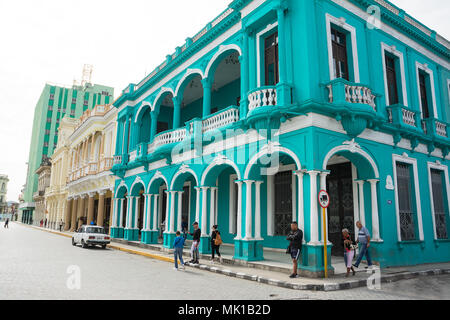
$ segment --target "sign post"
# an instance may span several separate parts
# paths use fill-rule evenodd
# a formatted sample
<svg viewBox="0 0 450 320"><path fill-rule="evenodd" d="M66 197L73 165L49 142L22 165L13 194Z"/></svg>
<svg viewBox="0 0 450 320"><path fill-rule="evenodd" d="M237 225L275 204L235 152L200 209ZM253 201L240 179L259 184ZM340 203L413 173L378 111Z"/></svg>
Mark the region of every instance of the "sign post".
<svg viewBox="0 0 450 320"><path fill-rule="evenodd" d="M328 272L327 241L328 243L327 237L326 214L326 210L329 206L329 199L330 199L328 194L325 190L321 190L319 193L319 203L322 208L322 224L323 228L324 250L324 272L325 278L328 278Z"/></svg>

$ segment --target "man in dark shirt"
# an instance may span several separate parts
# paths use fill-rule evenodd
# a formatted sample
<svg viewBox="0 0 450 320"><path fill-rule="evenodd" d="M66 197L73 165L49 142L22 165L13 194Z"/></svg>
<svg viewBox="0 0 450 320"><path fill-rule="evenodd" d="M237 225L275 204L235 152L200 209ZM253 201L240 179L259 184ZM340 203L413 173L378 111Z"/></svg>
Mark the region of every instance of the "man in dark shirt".
<svg viewBox="0 0 450 320"><path fill-rule="evenodd" d="M199 223L195 222L193 224L194 229L194 233L189 233L189 235L193 236L193 242L191 248L191 254L192 260L189 262L195 264L199 264L199 247L201 235L201 229L199 229L198 224Z"/></svg>
<svg viewBox="0 0 450 320"><path fill-rule="evenodd" d="M296 278L297 276L298 264L298 260L300 256L302 247L303 238L303 234L302 230L299 229L298 226L297 222L292 222L291 225L291 231L287 237L287 240L291 242L290 243L288 249L288 253L290 253L293 261L293 272L290 278Z"/></svg>

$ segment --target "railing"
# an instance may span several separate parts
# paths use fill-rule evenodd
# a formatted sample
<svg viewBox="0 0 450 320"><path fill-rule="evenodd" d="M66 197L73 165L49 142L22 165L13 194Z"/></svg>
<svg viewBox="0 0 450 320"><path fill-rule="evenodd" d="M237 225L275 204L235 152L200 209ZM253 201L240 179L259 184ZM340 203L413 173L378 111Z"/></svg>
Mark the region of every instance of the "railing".
<svg viewBox="0 0 450 320"><path fill-rule="evenodd" d="M174 143L184 141L187 135L187 133L186 128L180 128L182 129L178 129L164 132L159 134L160 135L155 136L153 143L148 146L148 151L149 155L151 153L158 148L162 146Z"/></svg>
<svg viewBox="0 0 450 320"><path fill-rule="evenodd" d="M273 106L277 105L277 90L275 86L269 86L267 87L262 87L257 89L250 92L248 96L249 104L249 111L251 111L257 108L262 107L269 106Z"/></svg>
<svg viewBox="0 0 450 320"><path fill-rule="evenodd" d="M98 170L98 163L96 162L94 163L90 163L89 166L89 174L96 174Z"/></svg>
<svg viewBox="0 0 450 320"><path fill-rule="evenodd" d="M344 96L341 98L345 99L345 102L353 104L364 104L372 107L375 112L376 110L376 104L375 102L376 96L369 87L364 85L358 84L352 84L342 79L336 79L327 86L329 93L328 99L330 104L338 101L337 95L342 96L342 91L338 92L335 90L343 90Z"/></svg>
<svg viewBox="0 0 450 320"><path fill-rule="evenodd" d="M436 134L443 137L448 137L447 129L447 125L444 123L437 121L435 121L436 129Z"/></svg>
<svg viewBox="0 0 450 320"><path fill-rule="evenodd" d="M114 156L114 164L121 164L122 162L122 156L120 155L116 156Z"/></svg>
<svg viewBox="0 0 450 320"><path fill-rule="evenodd" d="M405 108L402 108L403 121L404 123L412 126L417 127L415 116L416 116L416 113L412 111Z"/></svg>
<svg viewBox="0 0 450 320"><path fill-rule="evenodd" d="M202 121L202 131L203 133L229 125L239 121L239 109L235 107L232 107L218 113L212 115L206 119Z"/></svg>
<svg viewBox="0 0 450 320"><path fill-rule="evenodd" d="M135 150L131 152L129 156L130 163L131 162L132 162L136 160L137 156L137 151Z"/></svg>

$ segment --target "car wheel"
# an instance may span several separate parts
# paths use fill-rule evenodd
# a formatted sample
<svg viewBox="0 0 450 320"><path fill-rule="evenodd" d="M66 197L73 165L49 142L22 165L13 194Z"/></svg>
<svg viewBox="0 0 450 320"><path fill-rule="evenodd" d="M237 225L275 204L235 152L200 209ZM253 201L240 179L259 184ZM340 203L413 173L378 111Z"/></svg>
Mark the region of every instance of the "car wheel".
<svg viewBox="0 0 450 320"><path fill-rule="evenodd" d="M75 246L76 246L76 244L74 240L74 238L72 238L72 245Z"/></svg>
<svg viewBox="0 0 450 320"><path fill-rule="evenodd" d="M82 248L87 248L88 247L84 240L81 240Z"/></svg>
<svg viewBox="0 0 450 320"><path fill-rule="evenodd" d="M102 249L106 249L107 245L105 243L103 246L102 244Z"/></svg>

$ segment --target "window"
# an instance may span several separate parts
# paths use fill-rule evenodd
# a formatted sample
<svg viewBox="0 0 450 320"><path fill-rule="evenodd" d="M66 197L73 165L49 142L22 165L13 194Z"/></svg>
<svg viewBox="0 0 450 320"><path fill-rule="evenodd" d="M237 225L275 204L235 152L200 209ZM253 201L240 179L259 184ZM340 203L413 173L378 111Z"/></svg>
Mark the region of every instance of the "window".
<svg viewBox="0 0 450 320"><path fill-rule="evenodd" d="M422 109L422 118L427 120L430 116L429 109L429 105L427 83L428 77L424 72L420 71L419 72L419 86L420 98Z"/></svg>
<svg viewBox="0 0 450 320"><path fill-rule="evenodd" d="M53 111L53 107L49 105L48 107L48 111Z"/></svg>
<svg viewBox="0 0 450 320"><path fill-rule="evenodd" d="M72 98L72 104L76 104L77 101L76 98Z"/></svg>
<svg viewBox="0 0 450 320"><path fill-rule="evenodd" d="M279 81L279 64L278 41L278 31L265 39L265 50L264 54L265 68L265 85L269 86L270 85L276 85Z"/></svg>
<svg viewBox="0 0 450 320"><path fill-rule="evenodd" d="M50 94L50 98L48 99L53 100L54 100L54 94Z"/></svg>
<svg viewBox="0 0 450 320"><path fill-rule="evenodd" d="M397 177L397 192L398 198L399 216L400 228L401 240L405 241L412 240L416 240L415 223L415 216L412 199L411 169L411 166L408 164L400 162L396 163Z"/></svg>
<svg viewBox="0 0 450 320"><path fill-rule="evenodd" d="M346 35L339 31L334 28L331 28L332 52L333 56L333 60L334 74L335 78L342 78L349 81L349 69L347 53L347 44Z"/></svg>
<svg viewBox="0 0 450 320"><path fill-rule="evenodd" d="M45 135L50 135L50 130L46 129L48 130L45 130Z"/></svg>
<svg viewBox="0 0 450 320"><path fill-rule="evenodd" d="M397 79L396 60L391 56L386 54L385 57L386 70L386 74L388 90L389 105L394 105L399 103L398 88L397 83Z"/></svg>
<svg viewBox="0 0 450 320"><path fill-rule="evenodd" d="M84 100L84 104L82 105L87 106L88 106L88 100Z"/></svg>
<svg viewBox="0 0 450 320"><path fill-rule="evenodd" d="M49 123L51 123L51 118L47 118L46 122Z"/></svg>
<svg viewBox="0 0 450 320"><path fill-rule="evenodd" d="M446 212L445 203L444 182L443 184L444 178L443 171L435 169L431 169L430 173L431 177L431 183L432 197L434 212L435 227L436 235L437 239L448 239L448 228L447 230L448 222L448 215Z"/></svg>

